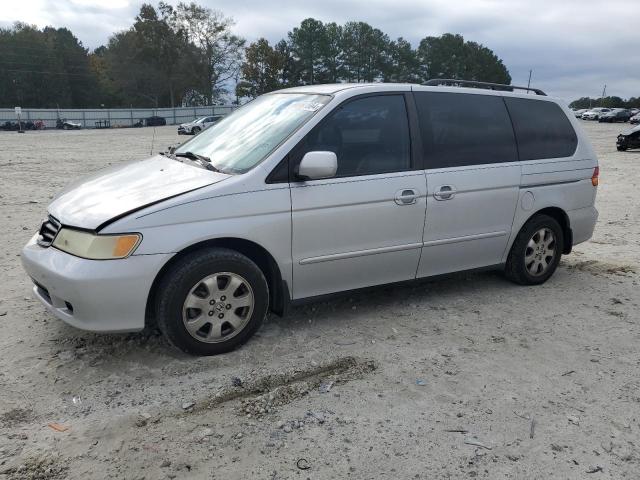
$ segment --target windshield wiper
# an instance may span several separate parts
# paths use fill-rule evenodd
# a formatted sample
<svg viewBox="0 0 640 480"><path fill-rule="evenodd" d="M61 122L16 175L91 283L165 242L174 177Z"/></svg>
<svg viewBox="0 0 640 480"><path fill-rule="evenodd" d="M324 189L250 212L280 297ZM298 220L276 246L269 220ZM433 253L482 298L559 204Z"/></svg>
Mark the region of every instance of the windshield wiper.
<svg viewBox="0 0 640 480"><path fill-rule="evenodd" d="M211 163L211 159L207 157L202 155L196 154L190 151L186 151L188 152L184 152L172 153L176 157L180 157L187 158L191 160L195 160L199 162L203 167L211 171L217 172L221 171L214 167Z"/></svg>
<svg viewBox="0 0 640 480"><path fill-rule="evenodd" d="M196 154L190 151L188 151L184 152L174 153L175 156L188 158L194 160L200 160L205 161L209 163L211 162L211 159L207 157L202 155Z"/></svg>

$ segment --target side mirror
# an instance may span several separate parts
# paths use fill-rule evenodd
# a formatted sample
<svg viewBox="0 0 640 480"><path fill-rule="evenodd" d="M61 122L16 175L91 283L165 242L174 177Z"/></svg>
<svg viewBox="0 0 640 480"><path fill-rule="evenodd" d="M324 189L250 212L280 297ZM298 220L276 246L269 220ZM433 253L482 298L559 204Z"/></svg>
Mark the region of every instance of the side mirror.
<svg viewBox="0 0 640 480"><path fill-rule="evenodd" d="M337 171L337 157L334 152L326 151L313 151L305 154L299 165L297 175L302 179L307 179L311 180L318 179L322 179L334 177Z"/></svg>

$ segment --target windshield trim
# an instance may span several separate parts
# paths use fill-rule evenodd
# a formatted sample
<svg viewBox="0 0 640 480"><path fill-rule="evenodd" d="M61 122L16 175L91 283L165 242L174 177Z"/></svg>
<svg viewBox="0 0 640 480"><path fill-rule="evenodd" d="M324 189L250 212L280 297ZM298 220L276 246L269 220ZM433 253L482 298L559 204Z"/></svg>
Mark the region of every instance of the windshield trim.
<svg viewBox="0 0 640 480"><path fill-rule="evenodd" d="M302 122L267 153L263 156L261 160L257 162L250 168L243 172L230 172L225 169L216 167L220 173L223 173L229 175L242 175L251 172L265 161L301 129L306 125L320 112L324 110L331 103L335 96L332 94L321 94L309 92L270 92L257 97L244 104L230 114L231 115L236 111L263 96L280 95L299 95L318 96L329 97L329 101L320 108L312 113L306 120ZM176 148L174 152L186 146L190 142L197 138L194 136L187 140ZM225 115L220 121L224 121L229 115Z"/></svg>

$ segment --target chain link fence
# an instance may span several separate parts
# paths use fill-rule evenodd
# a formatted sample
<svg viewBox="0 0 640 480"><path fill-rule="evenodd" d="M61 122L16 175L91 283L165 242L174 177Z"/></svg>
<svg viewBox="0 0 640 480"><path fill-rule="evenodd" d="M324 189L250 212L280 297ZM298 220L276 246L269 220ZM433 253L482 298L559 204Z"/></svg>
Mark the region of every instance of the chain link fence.
<svg viewBox="0 0 640 480"><path fill-rule="evenodd" d="M81 124L83 128L99 128L109 124L111 128L130 127L140 121L152 116L163 117L168 125L174 125L189 122L204 116L229 114L236 106L226 105L224 106L188 107L137 109L38 109L22 108L21 118L23 122L31 121L35 122L39 120L43 121L46 128L55 128L57 118ZM17 117L13 108L9 109L0 109L0 126L8 121L17 122Z"/></svg>

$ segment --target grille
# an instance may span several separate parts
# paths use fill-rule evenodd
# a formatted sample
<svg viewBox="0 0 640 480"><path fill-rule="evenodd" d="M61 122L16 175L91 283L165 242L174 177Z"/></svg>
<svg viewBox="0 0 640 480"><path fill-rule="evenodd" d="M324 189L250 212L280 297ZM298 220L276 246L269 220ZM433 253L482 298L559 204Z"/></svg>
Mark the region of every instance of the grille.
<svg viewBox="0 0 640 480"><path fill-rule="evenodd" d="M47 219L42 225L39 231L39 236L37 242L40 246L45 247L49 247L53 242L57 234L61 227L60 222L52 216L50 214Z"/></svg>

